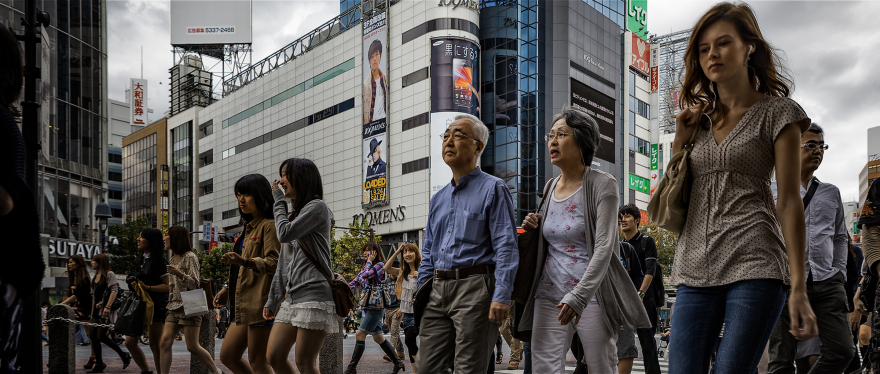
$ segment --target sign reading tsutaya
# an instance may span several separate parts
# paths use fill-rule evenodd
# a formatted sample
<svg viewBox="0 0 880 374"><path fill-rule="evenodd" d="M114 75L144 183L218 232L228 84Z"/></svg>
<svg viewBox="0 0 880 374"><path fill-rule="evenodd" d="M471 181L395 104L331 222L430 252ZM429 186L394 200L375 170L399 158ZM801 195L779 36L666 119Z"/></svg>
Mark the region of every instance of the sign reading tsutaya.
<svg viewBox="0 0 880 374"><path fill-rule="evenodd" d="M362 134L362 207L367 208L388 204L387 152L387 115L390 81L386 75L388 71L387 40L387 13L384 8L376 11L362 22L363 32L363 71L362 98L363 102L362 125L363 129Z"/></svg>
<svg viewBox="0 0 880 374"><path fill-rule="evenodd" d="M49 255L53 255L61 257L68 257L74 255L79 255L86 259L89 259L98 254L102 253L100 245L91 243L84 243L51 238L49 240Z"/></svg>
<svg viewBox="0 0 880 374"><path fill-rule="evenodd" d="M631 65L647 75L650 75L650 45L633 32L632 36Z"/></svg>
<svg viewBox="0 0 880 374"><path fill-rule="evenodd" d="M463 7L480 14L479 1L475 0L439 0L438 7L448 6L452 6L454 10L459 7Z"/></svg>
<svg viewBox="0 0 880 374"><path fill-rule="evenodd" d="M141 79L132 79L130 81L131 85L130 116L130 121L132 125L136 125L145 126L147 123L147 80Z"/></svg>
<svg viewBox="0 0 880 374"><path fill-rule="evenodd" d="M627 19L626 23L629 30L633 33L638 35L643 38L647 37L647 0L627 0L627 9L626 13Z"/></svg>

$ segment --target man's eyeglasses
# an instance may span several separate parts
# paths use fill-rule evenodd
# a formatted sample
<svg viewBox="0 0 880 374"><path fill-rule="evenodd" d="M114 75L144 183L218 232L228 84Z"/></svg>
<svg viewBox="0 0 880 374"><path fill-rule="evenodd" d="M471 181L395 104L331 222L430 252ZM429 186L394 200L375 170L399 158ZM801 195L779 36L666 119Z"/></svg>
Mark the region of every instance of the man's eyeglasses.
<svg viewBox="0 0 880 374"><path fill-rule="evenodd" d="M443 141L444 142L448 141L450 137L452 137L454 141L461 141L465 139L475 139L473 138L461 133L455 133L451 135L447 133L443 133L445 134L440 134L440 136Z"/></svg>
<svg viewBox="0 0 880 374"><path fill-rule="evenodd" d="M544 138L546 142L550 142L551 141L555 138L561 141L562 140L567 136L571 135L572 134L562 133L564 132L560 132L555 134L551 133L545 134Z"/></svg>
<svg viewBox="0 0 880 374"><path fill-rule="evenodd" d="M820 149L823 151L827 150L830 146L826 144L810 143L803 143L800 148L806 148L812 151L815 151L816 149Z"/></svg>

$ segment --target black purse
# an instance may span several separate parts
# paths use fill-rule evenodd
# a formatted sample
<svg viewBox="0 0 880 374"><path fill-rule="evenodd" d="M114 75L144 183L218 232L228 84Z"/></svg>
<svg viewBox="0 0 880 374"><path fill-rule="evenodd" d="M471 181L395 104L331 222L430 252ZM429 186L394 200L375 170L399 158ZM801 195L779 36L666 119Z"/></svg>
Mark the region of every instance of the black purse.
<svg viewBox="0 0 880 374"><path fill-rule="evenodd" d="M421 318L429 301L433 285L433 275L427 279L424 284L417 289L413 297L414 321L414 325L417 329L420 325Z"/></svg>

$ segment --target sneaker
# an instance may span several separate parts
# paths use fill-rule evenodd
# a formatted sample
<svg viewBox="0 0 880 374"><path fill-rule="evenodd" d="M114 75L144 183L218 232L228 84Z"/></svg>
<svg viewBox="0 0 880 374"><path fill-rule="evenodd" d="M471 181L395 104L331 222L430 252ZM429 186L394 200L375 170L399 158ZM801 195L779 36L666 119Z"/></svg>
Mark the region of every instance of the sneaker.
<svg viewBox="0 0 880 374"><path fill-rule="evenodd" d="M508 367L507 366L507 370L518 370L518 364L516 364L510 363Z"/></svg>
<svg viewBox="0 0 880 374"><path fill-rule="evenodd" d="M399 350L398 348L397 353L398 358L402 359L406 356L404 356L404 351L400 349Z"/></svg>

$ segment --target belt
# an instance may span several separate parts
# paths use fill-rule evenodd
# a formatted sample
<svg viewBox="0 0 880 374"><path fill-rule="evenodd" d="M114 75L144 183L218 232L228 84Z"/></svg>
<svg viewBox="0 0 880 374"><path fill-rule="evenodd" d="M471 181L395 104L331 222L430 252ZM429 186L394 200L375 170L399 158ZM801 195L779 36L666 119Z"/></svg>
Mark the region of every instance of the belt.
<svg viewBox="0 0 880 374"><path fill-rule="evenodd" d="M495 265L481 265L473 267L456 269L434 269L434 278L439 280L452 279L462 279L473 275L494 273Z"/></svg>

